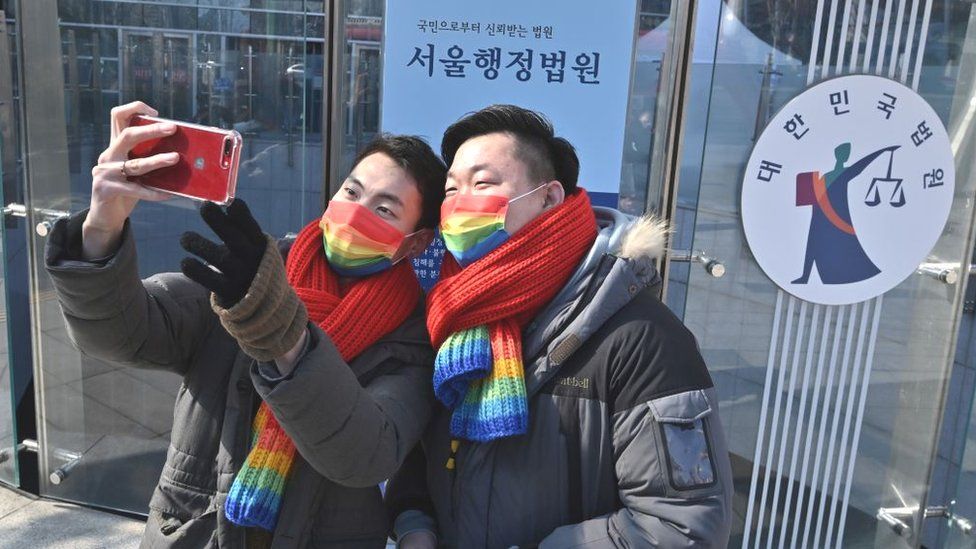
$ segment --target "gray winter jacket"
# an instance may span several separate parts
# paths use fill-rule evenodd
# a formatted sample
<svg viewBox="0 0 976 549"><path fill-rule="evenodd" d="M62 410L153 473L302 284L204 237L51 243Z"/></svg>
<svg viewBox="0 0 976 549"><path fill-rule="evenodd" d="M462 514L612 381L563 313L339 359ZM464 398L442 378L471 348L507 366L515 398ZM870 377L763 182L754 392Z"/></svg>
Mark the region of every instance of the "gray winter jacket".
<svg viewBox="0 0 976 549"><path fill-rule="evenodd" d="M55 286L71 339L82 352L102 360L175 372L184 378L175 403L173 427L166 462L151 501L142 546L148 548L240 548L245 546L245 530L227 521L222 509L233 480L248 452L253 414L263 398L293 440L300 454L289 478L272 543L274 549L316 547L385 547L388 524L378 484L390 476L417 442L430 415L432 356L421 307L409 320L347 364L326 335L311 322L309 344L290 375L280 378L273 364L259 364L243 353L212 311L207 290L179 274L163 274L139 280L134 241L127 221L120 249L112 257L97 262L80 262L80 230L86 211L56 224L48 240L45 263Z"/></svg>
<svg viewBox="0 0 976 549"><path fill-rule="evenodd" d="M634 224L617 211L596 208L601 230L591 251L565 287L525 330L523 338L530 425L528 434L485 443L460 442L453 471L445 467L451 451L450 412L442 407L436 411L422 442L426 460L414 453L391 482L386 494L399 534L423 528L434 528L442 546L468 548L542 547L547 548L726 547L731 527L731 469L714 390L693 336L656 296L660 280L652 260L663 248L664 235L660 226L646 221Z"/></svg>

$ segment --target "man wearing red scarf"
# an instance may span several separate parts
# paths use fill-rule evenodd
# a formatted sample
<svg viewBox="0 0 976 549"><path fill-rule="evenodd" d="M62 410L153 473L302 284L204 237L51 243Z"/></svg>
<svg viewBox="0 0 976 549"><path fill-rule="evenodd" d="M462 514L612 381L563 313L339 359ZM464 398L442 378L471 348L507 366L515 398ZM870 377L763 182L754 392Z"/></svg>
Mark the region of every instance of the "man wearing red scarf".
<svg viewBox="0 0 976 549"><path fill-rule="evenodd" d="M514 106L496 105L466 116L447 129L442 142L442 156L449 167L440 227L448 249L439 281L427 298L428 324L436 355L432 385L440 405L419 447L388 486L387 497L400 547L508 548L513 547L726 547L731 527L731 470L715 390L693 336L657 297L661 282L653 260L663 251L666 230L652 218L630 219L616 210L592 207L585 189L577 185L579 163L572 145L555 135L550 122L537 113Z"/></svg>
<svg viewBox="0 0 976 549"><path fill-rule="evenodd" d="M163 273L140 281L131 214L140 200L164 200L170 196L140 185L136 176L174 165L180 158L175 152L128 160L128 152L139 143L179 131L170 123L128 128L132 115L157 113L141 102L112 109L112 139L93 171L91 208L57 222L49 238L45 259L73 342L90 357L137 367L169 371L182 377L166 461L150 502L142 548L296 549L326 547L385 548L388 526L379 485L393 473L418 440L431 413L431 349L424 323L422 292L409 260L427 246L436 227L446 168L427 144L417 137L381 135L363 149L321 218L312 220L294 237L279 241L263 233L243 201L237 199L225 209L208 202L200 210L219 242L188 231L179 243L194 256L183 260L181 273Z"/></svg>

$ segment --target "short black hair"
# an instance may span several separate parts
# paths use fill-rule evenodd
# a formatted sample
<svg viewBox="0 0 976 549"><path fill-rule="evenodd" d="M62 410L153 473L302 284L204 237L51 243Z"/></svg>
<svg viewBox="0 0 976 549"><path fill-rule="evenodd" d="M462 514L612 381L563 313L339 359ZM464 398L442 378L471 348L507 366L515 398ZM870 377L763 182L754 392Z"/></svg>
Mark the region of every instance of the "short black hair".
<svg viewBox="0 0 976 549"><path fill-rule="evenodd" d="M530 177L538 181L559 180L567 195L575 192L579 173L579 160L574 147L566 139L556 136L551 122L541 113L513 105L492 105L478 111L469 113L447 128L443 137L441 147L442 157L449 167L452 163L456 153L463 143L473 138L493 133L503 133L511 135L518 142L517 153L527 167Z"/></svg>
<svg viewBox="0 0 976 549"><path fill-rule="evenodd" d="M445 195L446 167L427 142L418 136L380 133L358 153L353 166L357 165L365 158L376 153L382 153L391 158L415 180L422 199L421 216L416 229L434 228L439 225L440 207Z"/></svg>

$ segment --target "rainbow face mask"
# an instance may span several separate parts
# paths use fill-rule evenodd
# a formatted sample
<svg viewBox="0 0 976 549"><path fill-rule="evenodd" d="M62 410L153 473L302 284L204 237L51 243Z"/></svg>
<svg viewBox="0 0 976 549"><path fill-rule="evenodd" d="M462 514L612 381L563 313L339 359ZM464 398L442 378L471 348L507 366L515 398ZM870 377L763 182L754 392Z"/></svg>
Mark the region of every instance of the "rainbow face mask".
<svg viewBox="0 0 976 549"><path fill-rule="evenodd" d="M503 196L489 195L456 194L446 198L442 204L440 231L447 249L455 258L461 266L465 267L488 254L511 237L505 229L505 221L509 205L513 202L531 194L546 185L542 185L510 200Z"/></svg>
<svg viewBox="0 0 976 549"><path fill-rule="evenodd" d="M361 277L377 273L390 268L404 257L396 257L406 237L413 235L405 235L367 208L357 203L333 200L329 204L320 221L327 260L335 272L341 276Z"/></svg>

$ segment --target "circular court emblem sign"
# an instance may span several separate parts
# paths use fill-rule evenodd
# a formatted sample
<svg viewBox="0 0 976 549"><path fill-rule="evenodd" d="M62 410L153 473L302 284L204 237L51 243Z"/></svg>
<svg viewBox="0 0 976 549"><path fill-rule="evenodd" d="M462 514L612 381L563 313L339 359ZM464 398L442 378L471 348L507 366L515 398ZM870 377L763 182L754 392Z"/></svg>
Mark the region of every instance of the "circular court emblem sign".
<svg viewBox="0 0 976 549"><path fill-rule="evenodd" d="M883 294L912 274L931 250L945 226L952 202L955 178L953 158L948 135L936 112L920 95L898 82L871 75L850 75L827 80L810 87L787 103L767 125L752 151L743 179L741 211L746 239L760 267L779 287L806 301L832 305L855 303Z"/></svg>

